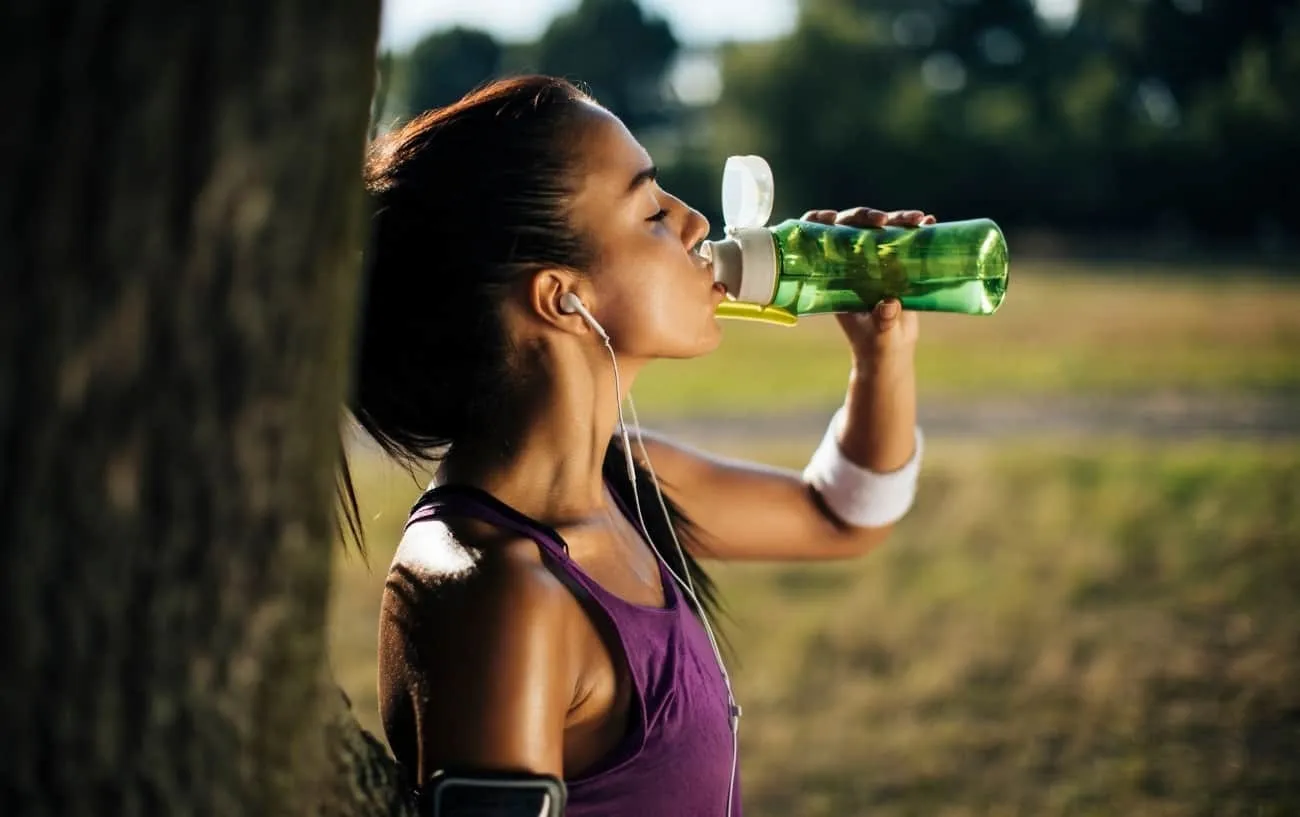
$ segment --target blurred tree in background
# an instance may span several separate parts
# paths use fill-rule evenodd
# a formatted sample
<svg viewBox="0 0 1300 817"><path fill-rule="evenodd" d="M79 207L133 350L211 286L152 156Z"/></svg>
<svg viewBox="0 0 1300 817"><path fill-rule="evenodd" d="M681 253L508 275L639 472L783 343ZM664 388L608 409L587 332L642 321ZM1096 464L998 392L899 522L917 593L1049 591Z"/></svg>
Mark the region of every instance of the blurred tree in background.
<svg viewBox="0 0 1300 817"><path fill-rule="evenodd" d="M410 115L447 104L491 78L505 74L536 72L566 77L582 85L636 132L670 123L674 112L671 97L665 93L665 78L679 50L679 43L664 20L648 16L635 0L583 0L575 10L554 19L536 43L503 44L487 32L461 27L432 32L418 42L394 73L401 73L404 84L397 108Z"/></svg>
<svg viewBox="0 0 1300 817"><path fill-rule="evenodd" d="M648 17L634 0L583 0L576 10L555 19L536 45L535 68L542 73L563 76L586 85L600 102L617 115L634 131L662 123L667 115L663 88L665 75L678 49L678 43L665 20Z"/></svg>
<svg viewBox="0 0 1300 817"><path fill-rule="evenodd" d="M423 39L415 46L410 55L407 94L407 105L411 111L418 112L450 104L476 86L498 74L502 66L503 46L487 32L458 27L449 30L436 32Z"/></svg>
<svg viewBox="0 0 1300 817"><path fill-rule="evenodd" d="M1300 4L1278 0L1083 0L1063 15L1034 0L801 0L795 29L772 42L720 44L715 51L723 86L717 101L690 107L674 97L669 80L681 48L665 22L647 17L633 0L585 0L553 23L536 43L493 48L486 33L471 48L468 32L433 34L412 52L409 102L413 111L471 87L497 71L538 70L582 81L645 141L664 167L664 180L717 223L717 184L723 157L733 153L759 152L770 160L778 177L778 215L865 202L884 207L921 206L947 219L989 215L1009 227L1088 235L1153 229L1175 246L1250 250L1287 248L1300 214L1293 149L1300 141ZM440 96L416 91L437 83Z"/></svg>

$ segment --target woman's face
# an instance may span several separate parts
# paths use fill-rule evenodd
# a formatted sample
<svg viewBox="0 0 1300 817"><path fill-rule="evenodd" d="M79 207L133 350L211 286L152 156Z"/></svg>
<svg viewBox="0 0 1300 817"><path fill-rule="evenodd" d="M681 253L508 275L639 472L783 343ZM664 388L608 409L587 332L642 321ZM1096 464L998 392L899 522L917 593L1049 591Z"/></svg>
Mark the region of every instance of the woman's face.
<svg viewBox="0 0 1300 817"><path fill-rule="evenodd" d="M588 282L591 295L587 306L609 335L614 348L621 354L637 358L685 358L705 354L717 347L722 333L713 312L723 297L723 290L713 285L711 270L695 251L710 229L706 218L658 186L650 156L615 116L592 105L580 146L582 180L571 212L577 228L593 243L597 260Z"/></svg>

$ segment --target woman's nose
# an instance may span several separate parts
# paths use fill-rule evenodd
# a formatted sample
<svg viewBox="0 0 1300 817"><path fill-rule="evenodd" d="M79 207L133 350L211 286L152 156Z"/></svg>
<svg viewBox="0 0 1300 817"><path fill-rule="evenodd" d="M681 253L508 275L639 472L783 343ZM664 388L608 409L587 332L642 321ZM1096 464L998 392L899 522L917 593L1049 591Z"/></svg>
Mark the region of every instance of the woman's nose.
<svg viewBox="0 0 1300 817"><path fill-rule="evenodd" d="M710 228L709 220L701 213L693 208L687 207L687 217L685 221L684 237L687 248L692 248L701 241L708 237Z"/></svg>

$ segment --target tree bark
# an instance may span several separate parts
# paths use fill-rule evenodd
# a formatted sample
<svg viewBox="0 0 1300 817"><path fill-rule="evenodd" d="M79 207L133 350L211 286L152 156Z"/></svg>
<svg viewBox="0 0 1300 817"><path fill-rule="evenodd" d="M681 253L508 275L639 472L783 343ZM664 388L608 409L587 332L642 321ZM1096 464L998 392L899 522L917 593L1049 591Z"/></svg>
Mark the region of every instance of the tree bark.
<svg viewBox="0 0 1300 817"><path fill-rule="evenodd" d="M407 796L407 783L384 746L373 736L361 729L341 691L327 698L324 744L329 754L325 783L319 791L319 817L414 817L413 807Z"/></svg>
<svg viewBox="0 0 1300 817"><path fill-rule="evenodd" d="M333 477L358 271L359 169L374 73L379 0L227 0L217 3L135 0L66 3L18 0L0 9L0 83L7 105L0 136L0 535L0 727L7 760L0 764L0 814L253 815L394 813L402 809L391 762L377 743L366 741L324 676L324 631L333 527Z"/></svg>

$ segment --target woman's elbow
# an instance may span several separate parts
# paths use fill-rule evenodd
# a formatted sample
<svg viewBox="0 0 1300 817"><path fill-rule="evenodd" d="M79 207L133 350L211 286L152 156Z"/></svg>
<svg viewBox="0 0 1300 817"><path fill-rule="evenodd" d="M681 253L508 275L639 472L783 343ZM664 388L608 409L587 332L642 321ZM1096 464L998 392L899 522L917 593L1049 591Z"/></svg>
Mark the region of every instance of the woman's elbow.
<svg viewBox="0 0 1300 817"><path fill-rule="evenodd" d="M890 536L895 528L893 524L878 526L855 526L838 519L832 519L831 523L835 532L826 539L826 557L830 559L855 559L866 555L881 546Z"/></svg>

